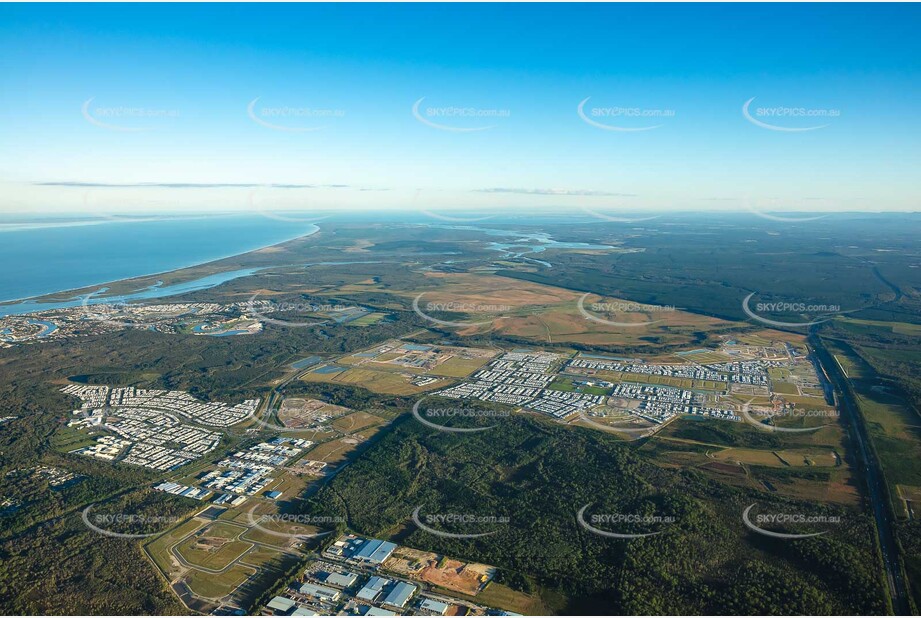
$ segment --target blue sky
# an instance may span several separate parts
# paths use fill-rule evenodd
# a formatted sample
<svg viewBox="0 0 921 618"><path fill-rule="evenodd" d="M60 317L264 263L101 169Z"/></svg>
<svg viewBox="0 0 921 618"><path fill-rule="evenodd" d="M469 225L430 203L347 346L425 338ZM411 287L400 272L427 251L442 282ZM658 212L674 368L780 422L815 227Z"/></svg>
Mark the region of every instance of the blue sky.
<svg viewBox="0 0 921 618"><path fill-rule="evenodd" d="M921 8L916 5L268 5L3 5L0 9L0 179L4 184L3 211L267 208L585 208L603 210L739 209L744 201L779 210L917 210L918 200Z"/></svg>

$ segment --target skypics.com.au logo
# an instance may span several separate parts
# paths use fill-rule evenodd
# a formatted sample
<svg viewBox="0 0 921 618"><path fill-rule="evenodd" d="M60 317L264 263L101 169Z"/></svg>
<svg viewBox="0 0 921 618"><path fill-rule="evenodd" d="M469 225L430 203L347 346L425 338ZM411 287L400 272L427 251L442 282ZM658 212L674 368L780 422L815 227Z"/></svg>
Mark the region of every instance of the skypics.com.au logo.
<svg viewBox="0 0 921 618"><path fill-rule="evenodd" d="M299 186L266 184L252 189L247 193L246 202L249 211L268 218L287 223L301 224L306 226L313 225L330 217L334 207L328 206L321 209L316 202L315 193L318 189L331 189L340 187L316 187L308 185Z"/></svg>
<svg viewBox="0 0 921 618"><path fill-rule="evenodd" d="M577 522L582 528L591 533L603 537L617 539L635 539L659 535L663 533L664 529L647 532L620 532L604 529L598 526L611 527L660 527L672 525L676 522L676 518L672 516L630 513L593 513L586 519L585 514L591 503L583 506L576 515Z"/></svg>
<svg viewBox="0 0 921 618"><path fill-rule="evenodd" d="M121 132L140 132L153 130L152 122L178 118L180 114L178 110L159 109L144 107L114 106L93 106L95 96L85 101L81 107L81 114L86 121L93 125L107 130Z"/></svg>
<svg viewBox="0 0 921 618"><path fill-rule="evenodd" d="M473 216L464 215L465 209L452 209L439 212L430 204L427 205L426 202L437 199L437 195L431 191L426 193L421 189L416 189L411 200L410 209L435 219L454 224L459 223L464 224L484 221L492 218L496 216L495 214L483 214L477 213Z"/></svg>
<svg viewBox="0 0 921 618"><path fill-rule="evenodd" d="M421 106L427 97L422 97L415 102L412 107L412 116L421 123L433 128L443 131L465 133L477 132L491 129L496 126L495 121L508 119L511 115L511 111L507 109L493 108L481 108L469 106L460 107L451 105L443 106ZM484 125L484 121L493 123Z"/></svg>
<svg viewBox="0 0 921 618"><path fill-rule="evenodd" d="M656 426L644 427L629 426L622 423L616 423L609 424L601 422L592 418L587 414L585 409L579 409L577 413L579 417L579 424L584 424L605 432L616 434L624 441L634 441L642 439L651 435L656 431ZM614 408L605 407L593 408L591 412L597 418L603 418L605 415L605 411L610 411L619 417L624 415L624 411Z"/></svg>
<svg viewBox="0 0 921 618"><path fill-rule="evenodd" d="M92 513L96 505L90 504L81 513L81 519L85 526L96 533L113 538L132 539L146 538L158 535L171 526L179 522L182 518L175 516L164 516L137 514L121 513L110 514ZM115 529L145 529L151 526L162 526L159 530L152 532L119 532Z"/></svg>
<svg viewBox="0 0 921 618"><path fill-rule="evenodd" d="M752 110L751 106L757 97L751 97L742 105L742 114L745 119L756 126L768 130L780 132L808 132L828 127L832 123L813 124L817 121L837 120L841 115L841 111L833 108L809 108L801 106L760 106Z"/></svg>
<svg viewBox="0 0 921 618"><path fill-rule="evenodd" d="M151 320L149 311L145 311L143 305L129 303L124 299L119 297L107 298L99 298L98 295L104 293L106 289L99 289L87 294L81 298L81 305L85 311L84 315L85 319L109 324L121 328L147 329L151 330L164 325L184 314L175 315Z"/></svg>
<svg viewBox="0 0 921 618"><path fill-rule="evenodd" d="M453 427L443 425L444 419L462 418L467 419L505 419L511 416L511 412L500 410L493 410L459 406L435 406L423 409L420 405L427 399L424 397L415 403L412 409L412 415L414 419L429 428L448 433L476 433L495 428L496 424L480 427Z"/></svg>
<svg viewBox="0 0 921 618"><path fill-rule="evenodd" d="M486 526L507 525L510 521L510 517L499 515L485 515L462 512L447 512L419 515L423 505L419 505L412 513L412 519L418 528L432 535L452 539L471 539L495 535L500 530L495 530L473 533L465 533L449 532L438 529L433 526Z"/></svg>
<svg viewBox="0 0 921 618"><path fill-rule="evenodd" d="M769 302L756 302L753 310L751 300L758 292L752 292L743 299L741 306L746 315L753 319L768 325L778 327L807 327L829 321L836 316L851 313L857 310L842 311L840 305L834 304L820 304L801 301L792 301L788 300ZM762 313L787 315L816 316L816 319L808 319L804 321L784 321L765 317Z"/></svg>
<svg viewBox="0 0 921 618"><path fill-rule="evenodd" d="M796 198L762 198L751 196L741 198L741 206L748 212L764 219L783 224L795 224L813 222L824 218L841 208L839 201L820 197Z"/></svg>
<svg viewBox="0 0 921 618"><path fill-rule="evenodd" d="M317 326L330 322L332 318L323 316L330 314L341 313L355 308L346 305L325 303L299 302L281 301L272 303L271 309L274 314L313 314L318 317L307 320L291 320L278 317L270 318L263 313L267 309L263 306L261 312L258 308L256 300L260 293L258 292L251 296L247 303L248 312L263 322L281 326L295 328Z"/></svg>
<svg viewBox="0 0 921 618"><path fill-rule="evenodd" d="M769 537L788 540L814 537L826 534L829 530L828 526L840 524L842 520L841 516L825 515L810 515L799 512L784 512L768 513L752 515L751 511L757 506L754 502L742 512L742 521L747 528L758 534ZM819 531L798 533L769 530L766 526L793 528L807 527L808 528L822 527L825 529Z"/></svg>
<svg viewBox="0 0 921 618"><path fill-rule="evenodd" d="M651 120L668 119L675 118L676 112L672 109L653 109L649 108L617 106L609 107L592 107L586 110L586 105L592 97L586 97L577 105L577 113L581 120L593 127L607 131L622 132L642 132L661 128L663 124L647 124Z"/></svg>
<svg viewBox="0 0 921 618"><path fill-rule="evenodd" d="M319 528L333 528L345 524L345 519L340 516L332 516L301 514L266 514L257 518L253 516L258 505L254 505L247 513L247 521L250 525L271 536L292 540L298 542L328 536L334 530L315 530Z"/></svg>
<svg viewBox="0 0 921 618"><path fill-rule="evenodd" d="M426 302L424 311L420 302L425 293L421 293L413 299L412 307L414 312L427 321L443 326L458 328L464 328L491 325L497 319L501 319L503 314L512 310L512 306L501 304L476 303L452 301L434 302ZM489 319L480 321L461 321L445 320L433 317L430 312L440 312L466 314L481 314L493 316Z"/></svg>
<svg viewBox="0 0 921 618"><path fill-rule="evenodd" d="M829 425L825 424L812 427L782 427L772 424L763 423L752 417L752 413L770 418L781 417L813 418L817 417L826 418L837 418L840 414L835 410L797 410L793 409L762 411L751 411L752 399L741 406L740 415L745 422L765 432L784 433L799 433L814 432Z"/></svg>
<svg viewBox="0 0 921 618"><path fill-rule="evenodd" d="M623 328L632 328L648 326L662 321L662 319L633 322L618 321L600 317L597 313L609 314L640 313L647 315L654 313L669 313L677 311L675 306L645 304L641 303L621 301L603 302L597 302L590 305L592 313L585 308L585 300L591 293L585 293L577 300L577 307L580 313L588 320L607 325Z"/></svg>
<svg viewBox="0 0 921 618"><path fill-rule="evenodd" d="M247 115L253 122L271 130L297 133L317 131L324 128L330 120L340 119L346 116L345 109L317 108L306 106L261 106L257 108L257 104L262 97L257 97L247 104Z"/></svg>

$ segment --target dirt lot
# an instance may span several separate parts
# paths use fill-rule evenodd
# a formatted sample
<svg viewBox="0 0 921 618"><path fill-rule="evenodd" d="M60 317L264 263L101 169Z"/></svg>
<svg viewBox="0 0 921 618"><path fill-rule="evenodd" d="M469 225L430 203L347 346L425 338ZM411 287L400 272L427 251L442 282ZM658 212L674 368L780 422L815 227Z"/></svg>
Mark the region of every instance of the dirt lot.
<svg viewBox="0 0 921 618"><path fill-rule="evenodd" d="M385 562L384 567L389 570L448 590L471 596L475 595L494 577L495 567L477 563L466 563L432 553L401 547Z"/></svg>
<svg viewBox="0 0 921 618"><path fill-rule="evenodd" d="M318 399L291 398L286 398L283 402L278 414L279 419L286 427L297 428L305 427L347 414L352 410L346 407L329 404Z"/></svg>

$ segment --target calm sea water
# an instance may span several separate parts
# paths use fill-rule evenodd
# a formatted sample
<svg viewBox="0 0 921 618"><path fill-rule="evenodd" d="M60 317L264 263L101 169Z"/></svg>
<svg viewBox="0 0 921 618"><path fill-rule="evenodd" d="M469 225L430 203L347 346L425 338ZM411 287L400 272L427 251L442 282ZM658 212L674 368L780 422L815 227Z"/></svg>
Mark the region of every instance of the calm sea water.
<svg viewBox="0 0 921 618"><path fill-rule="evenodd" d="M309 223L295 223L258 216L241 215L159 219L136 221L106 221L89 224L46 221L28 225L0 221L0 302L26 298L145 275L169 271L243 253L315 232L318 227Z"/></svg>

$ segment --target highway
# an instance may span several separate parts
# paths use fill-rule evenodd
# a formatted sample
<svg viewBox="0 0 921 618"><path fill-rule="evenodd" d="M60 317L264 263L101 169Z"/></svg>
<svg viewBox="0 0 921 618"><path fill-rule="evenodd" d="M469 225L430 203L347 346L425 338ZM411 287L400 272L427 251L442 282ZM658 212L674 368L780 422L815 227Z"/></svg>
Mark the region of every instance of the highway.
<svg viewBox="0 0 921 618"><path fill-rule="evenodd" d="M814 349L818 359L839 395L839 402L841 410L847 420L851 436L858 445L859 464L863 469L868 491L868 498L874 514L886 577L893 610L896 615L910 615L906 584L902 572L895 532L895 516L892 510L882 470L873 450L869 448L870 440L863 418L855 401L849 384L840 367L815 334L810 334L809 339L810 346Z"/></svg>

